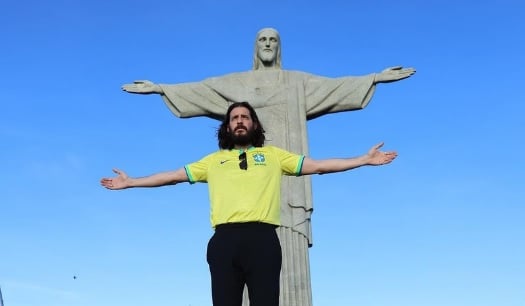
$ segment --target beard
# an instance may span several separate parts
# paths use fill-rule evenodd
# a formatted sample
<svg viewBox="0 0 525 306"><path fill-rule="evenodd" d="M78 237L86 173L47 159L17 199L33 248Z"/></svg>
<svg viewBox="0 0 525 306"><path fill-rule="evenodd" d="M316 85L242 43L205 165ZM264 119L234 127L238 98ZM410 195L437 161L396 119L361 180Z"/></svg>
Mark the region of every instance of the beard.
<svg viewBox="0 0 525 306"><path fill-rule="evenodd" d="M254 144L254 135L255 133L253 129L249 130L246 129L246 133L238 135L233 132L228 133L228 137L231 139L231 143L235 145L245 146Z"/></svg>

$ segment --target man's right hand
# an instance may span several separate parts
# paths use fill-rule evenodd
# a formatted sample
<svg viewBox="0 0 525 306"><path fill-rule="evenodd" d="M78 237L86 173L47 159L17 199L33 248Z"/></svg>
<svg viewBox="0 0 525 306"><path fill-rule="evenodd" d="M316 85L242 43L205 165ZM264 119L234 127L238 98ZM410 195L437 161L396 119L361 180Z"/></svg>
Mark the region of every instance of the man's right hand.
<svg viewBox="0 0 525 306"><path fill-rule="evenodd" d="M130 93L143 94L162 94L163 92L161 88L157 85L150 81L146 80L138 80L133 82L133 84L125 84L122 86L122 90L123 90Z"/></svg>

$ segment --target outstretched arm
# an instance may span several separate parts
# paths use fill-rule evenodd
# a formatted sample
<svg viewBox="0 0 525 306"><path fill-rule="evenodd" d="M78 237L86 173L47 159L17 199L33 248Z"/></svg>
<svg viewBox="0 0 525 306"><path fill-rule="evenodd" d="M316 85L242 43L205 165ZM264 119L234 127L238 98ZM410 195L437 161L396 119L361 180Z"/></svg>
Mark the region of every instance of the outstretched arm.
<svg viewBox="0 0 525 306"><path fill-rule="evenodd" d="M134 81L134 83L130 84L124 84L122 87L123 90L130 93L143 94L163 94L163 91L161 87L148 80L136 80L138 81Z"/></svg>
<svg viewBox="0 0 525 306"><path fill-rule="evenodd" d="M331 173L345 171L367 165L372 166L384 165L393 161L398 156L396 151L385 152L378 150L382 147L384 143L379 143L371 148L367 153L361 156L352 158L341 158L318 160L314 160L307 157L304 159L302 168L301 175L320 174Z"/></svg>
<svg viewBox="0 0 525 306"><path fill-rule="evenodd" d="M417 71L413 68L404 68L400 66L394 66L396 67L391 67L386 69L379 73L375 74L374 84L381 83L386 83L393 82L407 78L414 74Z"/></svg>
<svg viewBox="0 0 525 306"><path fill-rule="evenodd" d="M118 169L112 169L118 176L110 178L102 178L100 182L102 186L108 189L115 190L138 187L157 187L169 185L174 185L181 182L189 182L188 178L184 168L182 168L177 170L157 173L146 177L134 178L128 176L125 172Z"/></svg>

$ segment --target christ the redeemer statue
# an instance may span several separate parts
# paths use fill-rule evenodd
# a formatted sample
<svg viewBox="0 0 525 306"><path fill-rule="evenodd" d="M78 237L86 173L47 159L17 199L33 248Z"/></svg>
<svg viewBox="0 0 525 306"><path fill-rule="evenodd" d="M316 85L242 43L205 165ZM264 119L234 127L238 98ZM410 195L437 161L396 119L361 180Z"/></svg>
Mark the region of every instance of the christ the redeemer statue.
<svg viewBox="0 0 525 306"><path fill-rule="evenodd" d="M366 76L329 78L298 71L290 71L281 69L281 46L279 33L275 29L265 28L257 32L253 64L253 70L206 79L199 82L175 84L155 84L149 81L138 81L123 86L123 90L130 93L145 94L160 94L165 103L176 116L182 118L205 116L215 119L222 119L230 103L247 101L255 108L266 130L267 143L290 151L304 154L308 154L308 142L306 121L331 113L355 110L365 108L373 96L376 84L392 82L407 78L415 73L415 69L398 67L388 68L379 73L373 73ZM281 225L278 229L283 255L280 306L308 306L312 305L308 249L312 244L310 219L313 208L312 202L311 183L309 177L283 177L281 203ZM242 305L249 305L246 298Z"/></svg>

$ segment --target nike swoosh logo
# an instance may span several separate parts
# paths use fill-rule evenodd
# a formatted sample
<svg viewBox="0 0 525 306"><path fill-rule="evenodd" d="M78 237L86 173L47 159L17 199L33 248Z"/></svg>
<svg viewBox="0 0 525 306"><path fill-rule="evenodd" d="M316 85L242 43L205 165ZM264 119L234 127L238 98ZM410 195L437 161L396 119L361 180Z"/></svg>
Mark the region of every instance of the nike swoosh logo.
<svg viewBox="0 0 525 306"><path fill-rule="evenodd" d="M222 160L221 159L220 164L223 164L229 160Z"/></svg>

